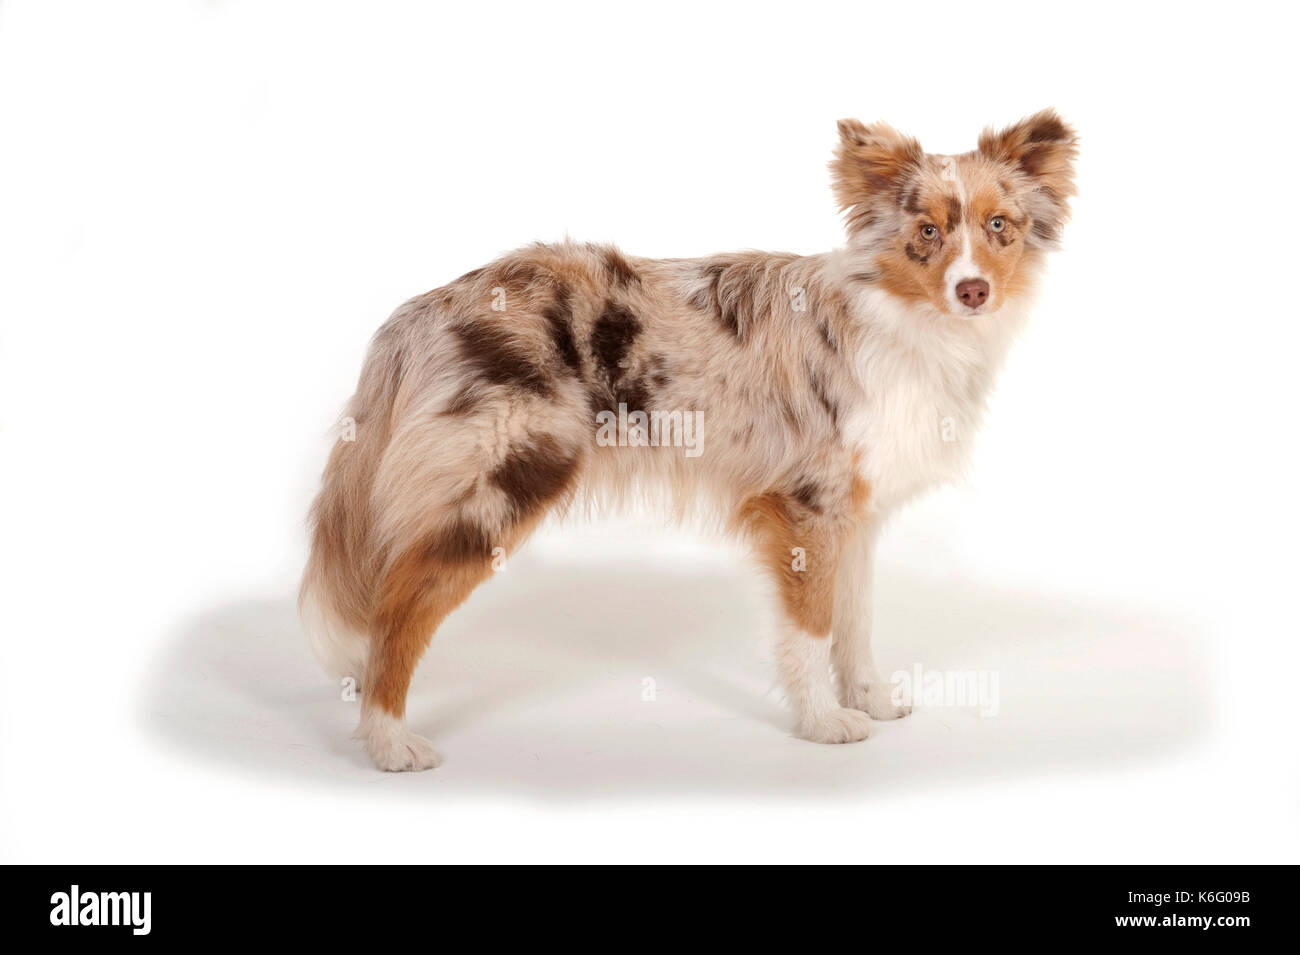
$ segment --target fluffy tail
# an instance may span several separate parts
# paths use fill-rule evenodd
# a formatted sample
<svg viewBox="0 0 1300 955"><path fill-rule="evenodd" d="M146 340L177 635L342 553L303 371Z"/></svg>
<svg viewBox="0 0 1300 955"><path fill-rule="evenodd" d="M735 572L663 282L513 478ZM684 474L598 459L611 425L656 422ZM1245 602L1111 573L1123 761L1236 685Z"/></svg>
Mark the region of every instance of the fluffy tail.
<svg viewBox="0 0 1300 955"><path fill-rule="evenodd" d="M369 646L368 624L370 620L374 571L367 504L373 478L374 451L366 440L338 442L330 456L321 488L312 508L312 548L299 593L299 614L313 651L327 672L337 678L352 677L361 685Z"/></svg>
<svg viewBox="0 0 1300 955"><path fill-rule="evenodd" d="M373 344L356 393L341 424L343 434L334 447L324 473L321 488L311 510L312 548L300 589L299 614L313 651L326 671L338 678L351 677L362 683L370 639L368 632L378 560L371 537L369 500L382 451L388 442L395 397L401 369L382 333Z"/></svg>
<svg viewBox="0 0 1300 955"><path fill-rule="evenodd" d="M368 635L348 624L334 609L329 595L323 591L321 581L310 564L299 594L299 614L311 649L325 671L336 678L351 677L360 685L363 680L369 641Z"/></svg>
<svg viewBox="0 0 1300 955"><path fill-rule="evenodd" d="M373 338L355 393L340 423L341 434L331 453L311 514L312 548L300 590L299 613L313 651L326 670L336 677L354 677L361 685L370 643L370 628L379 573L384 565L384 549L372 533L372 492L396 422L403 418L408 389L404 387L408 372L411 327L423 328L434 320L428 295L403 304Z"/></svg>

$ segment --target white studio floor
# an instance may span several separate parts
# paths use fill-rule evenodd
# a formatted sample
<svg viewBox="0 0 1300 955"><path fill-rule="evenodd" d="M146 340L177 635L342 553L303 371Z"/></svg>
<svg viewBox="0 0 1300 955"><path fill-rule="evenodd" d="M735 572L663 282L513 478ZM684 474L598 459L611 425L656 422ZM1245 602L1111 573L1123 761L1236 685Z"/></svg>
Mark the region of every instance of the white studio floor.
<svg viewBox="0 0 1300 955"><path fill-rule="evenodd" d="M360 746L348 740L359 707L317 671L300 636L291 598L234 600L200 611L177 629L147 683L143 725L183 751L237 771L332 788L398 790L415 798L498 795L542 801L713 795L736 799L863 797L1072 773L1128 771L1183 756L1205 732L1212 700L1195 629L1170 618L1055 596L1018 594L973 582L956 584L897 567L882 568L877 655L886 671L913 668L997 672L997 712L981 717L978 706L925 706L903 721L879 724L878 735L860 745L826 747L795 740L766 656L772 629L770 596L758 577L725 552L702 558L669 553L650 559L595 553L587 536L581 550L556 539L544 557L531 550L512 562L451 618L434 640L412 690L409 715L414 729L433 738L446 762L421 778L378 782Z"/></svg>
<svg viewBox="0 0 1300 955"><path fill-rule="evenodd" d="M219 858L444 859L526 858L549 849L588 859L619 857L622 843L598 838L603 824L639 842L636 856L667 861L700 850L747 861L770 858L774 850L756 837L774 816L804 819L809 842L785 846L798 858L844 858L858 852L907 860L1072 857L1099 862L1193 852L1184 829L1233 786L1216 734L1216 714L1225 704L1215 691L1204 624L1117 596L1104 600L982 583L951 554L925 560L902 540L886 545L878 585L878 657L884 669L985 670L998 674L997 714L984 717L973 707L923 707L860 745L824 747L794 739L766 657L772 626L768 589L729 548L618 521L547 530L447 622L421 666L411 695L410 718L442 751L444 765L418 776L378 774L349 736L358 710L316 668L301 639L290 594L214 600L168 631L131 707L130 757L114 760L117 780L134 773L182 793L206 819L153 844L153 853L197 851ZM1225 857L1271 856L1284 845L1253 836L1248 822L1223 847ZM891 537L924 527L924 521L904 519ZM681 816L697 820L684 830L670 822ZM1273 797L1264 793L1256 804L1264 814Z"/></svg>

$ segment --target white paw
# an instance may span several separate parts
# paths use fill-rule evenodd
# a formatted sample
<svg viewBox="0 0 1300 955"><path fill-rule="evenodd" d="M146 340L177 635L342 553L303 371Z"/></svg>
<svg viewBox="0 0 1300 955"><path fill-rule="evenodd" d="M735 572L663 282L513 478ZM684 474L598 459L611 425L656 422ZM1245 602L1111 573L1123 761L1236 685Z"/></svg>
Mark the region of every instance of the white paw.
<svg viewBox="0 0 1300 955"><path fill-rule="evenodd" d="M847 708L834 708L805 717L801 722L798 735L807 740L823 743L843 743L861 741L870 735L872 719L864 712Z"/></svg>
<svg viewBox="0 0 1300 955"><path fill-rule="evenodd" d="M878 682L853 686L844 691L844 704L849 707L864 711L874 720L892 720L911 714L912 706L896 704L890 696L895 689L895 684Z"/></svg>
<svg viewBox="0 0 1300 955"><path fill-rule="evenodd" d="M440 765L441 759L428 739L408 731L403 737L379 741L367 740L367 750L378 768L389 772L420 771L434 768Z"/></svg>
<svg viewBox="0 0 1300 955"><path fill-rule="evenodd" d="M410 731L403 720L384 715L372 717L365 721L360 734L365 742L367 750L376 766L382 770L391 772L420 771L434 768L440 765L441 759L429 740Z"/></svg>

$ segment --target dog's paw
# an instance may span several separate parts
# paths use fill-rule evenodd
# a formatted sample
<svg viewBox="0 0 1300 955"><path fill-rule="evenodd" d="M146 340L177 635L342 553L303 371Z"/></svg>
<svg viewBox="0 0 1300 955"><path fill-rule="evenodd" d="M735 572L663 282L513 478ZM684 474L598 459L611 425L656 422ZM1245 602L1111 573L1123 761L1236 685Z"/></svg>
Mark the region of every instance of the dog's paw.
<svg viewBox="0 0 1300 955"><path fill-rule="evenodd" d="M843 693L845 706L865 712L874 720L891 720L900 718L911 713L913 707L895 703L892 698L894 684L878 682L853 686Z"/></svg>
<svg viewBox="0 0 1300 955"><path fill-rule="evenodd" d="M408 731L400 736L377 740L372 737L367 739L367 749L376 766L382 770L391 772L420 771L434 768L440 765L441 759L429 740L412 732Z"/></svg>
<svg viewBox="0 0 1300 955"><path fill-rule="evenodd" d="M845 708L835 708L805 718L801 721L798 733L800 737L814 742L827 743L844 743L860 741L867 738L870 734L872 721L868 714L855 709Z"/></svg>
<svg viewBox="0 0 1300 955"><path fill-rule="evenodd" d="M361 733L371 759L379 769L390 772L421 771L434 768L441 764L441 759L429 740L410 731L404 721L386 718L372 721Z"/></svg>

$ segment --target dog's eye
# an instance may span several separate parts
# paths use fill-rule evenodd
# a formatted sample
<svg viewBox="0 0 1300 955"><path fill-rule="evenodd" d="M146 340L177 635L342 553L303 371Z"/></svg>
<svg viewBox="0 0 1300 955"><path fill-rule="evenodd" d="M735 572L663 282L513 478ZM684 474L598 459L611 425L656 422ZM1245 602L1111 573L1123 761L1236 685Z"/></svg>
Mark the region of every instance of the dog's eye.
<svg viewBox="0 0 1300 955"><path fill-rule="evenodd" d="M995 233L999 233L1003 231L1005 227L1005 220L1001 217L994 217L989 224L989 229Z"/></svg>
<svg viewBox="0 0 1300 955"><path fill-rule="evenodd" d="M933 225L926 225L921 228L920 232L921 236L927 240L934 240L938 235L938 229Z"/></svg>

